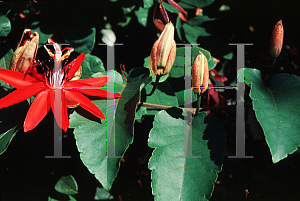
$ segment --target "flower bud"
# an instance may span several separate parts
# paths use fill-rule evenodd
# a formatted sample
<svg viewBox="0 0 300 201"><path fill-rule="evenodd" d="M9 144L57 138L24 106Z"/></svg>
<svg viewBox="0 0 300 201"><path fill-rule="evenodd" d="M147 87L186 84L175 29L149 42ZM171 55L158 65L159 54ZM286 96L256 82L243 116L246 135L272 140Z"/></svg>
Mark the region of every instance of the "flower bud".
<svg viewBox="0 0 300 201"><path fill-rule="evenodd" d="M31 67L35 59L38 47L39 41L39 35L36 31L32 34L30 29L25 29L24 31L21 39L16 50L13 55L11 60L9 69L20 72L25 73L29 69L30 72L31 68Z"/></svg>
<svg viewBox="0 0 300 201"><path fill-rule="evenodd" d="M207 90L208 86L209 76L209 72L208 63L207 59L204 54L199 51L199 53L195 59L193 63L192 70L192 81L193 91L199 95L203 93Z"/></svg>
<svg viewBox="0 0 300 201"><path fill-rule="evenodd" d="M173 65L176 55L176 43L174 40L174 28L173 24L170 22L165 25L165 26L163 31L157 41L153 45L150 57L150 66L151 72L155 75L164 75L168 73L171 69Z"/></svg>
<svg viewBox="0 0 300 201"><path fill-rule="evenodd" d="M269 52L271 56L277 58L281 51L283 42L284 35L284 31L282 21L281 19L280 21L278 21L273 30L271 38Z"/></svg>

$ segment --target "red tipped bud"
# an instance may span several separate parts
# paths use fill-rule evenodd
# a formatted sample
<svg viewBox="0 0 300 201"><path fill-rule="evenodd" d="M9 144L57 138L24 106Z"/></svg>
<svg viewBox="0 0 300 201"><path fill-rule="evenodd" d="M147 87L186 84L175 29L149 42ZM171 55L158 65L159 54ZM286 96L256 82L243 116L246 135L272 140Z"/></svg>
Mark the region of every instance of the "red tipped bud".
<svg viewBox="0 0 300 201"><path fill-rule="evenodd" d="M199 53L195 59L193 63L192 70L192 81L193 91L199 95L203 93L207 90L208 86L209 76L209 72L208 63L207 59L204 54L199 51Z"/></svg>
<svg viewBox="0 0 300 201"><path fill-rule="evenodd" d="M12 57L9 69L20 72L24 73L28 70L30 71L33 63L35 59L38 47L39 41L39 35L37 32L31 33L31 29L25 29L22 36L17 48Z"/></svg>
<svg viewBox="0 0 300 201"><path fill-rule="evenodd" d="M282 21L281 19L280 21L278 21L273 30L271 38L269 52L271 56L277 58L280 53L282 48L284 35L284 31Z"/></svg>
<svg viewBox="0 0 300 201"><path fill-rule="evenodd" d="M174 27L172 23L171 22L166 24L163 31L157 41L153 45L150 57L150 68L152 73L156 75L164 75L168 73L171 69L173 65L176 55L176 43L174 40Z"/></svg>

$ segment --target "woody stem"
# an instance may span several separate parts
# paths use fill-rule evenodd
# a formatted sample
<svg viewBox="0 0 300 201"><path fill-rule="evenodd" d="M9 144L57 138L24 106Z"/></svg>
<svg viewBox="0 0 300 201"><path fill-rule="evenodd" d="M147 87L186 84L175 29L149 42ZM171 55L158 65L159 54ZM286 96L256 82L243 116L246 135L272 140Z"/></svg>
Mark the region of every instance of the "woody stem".
<svg viewBox="0 0 300 201"><path fill-rule="evenodd" d="M166 110L167 109L172 108L172 106L168 106L155 104L143 102L138 102L137 105L139 106L150 107L158 109ZM216 106L203 108L199 108L200 111L214 110L218 109L235 108L236 108L236 105L224 105L220 106ZM184 109L188 111L191 111L192 109L192 113L195 114L196 112L196 108L189 108L179 107L180 109ZM253 103L245 103L245 107L246 105L250 105Z"/></svg>
<svg viewBox="0 0 300 201"><path fill-rule="evenodd" d="M157 87L159 82L159 80L161 76L162 75L157 75L156 78L154 85L151 92L148 94L145 95L147 96L151 96L153 94Z"/></svg>

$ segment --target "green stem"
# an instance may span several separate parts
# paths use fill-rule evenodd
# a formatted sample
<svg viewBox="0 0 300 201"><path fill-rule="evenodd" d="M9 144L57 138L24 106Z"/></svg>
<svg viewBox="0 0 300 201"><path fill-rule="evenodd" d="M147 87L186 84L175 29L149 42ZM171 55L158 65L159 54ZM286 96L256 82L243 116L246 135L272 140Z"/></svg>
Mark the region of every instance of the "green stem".
<svg viewBox="0 0 300 201"><path fill-rule="evenodd" d="M271 60L272 63L270 75L272 77L273 76L275 71L276 61L277 58L276 57L272 57Z"/></svg>
<svg viewBox="0 0 300 201"><path fill-rule="evenodd" d="M197 115L199 111L201 102L201 98L202 92L201 94L197 94L197 106L195 115Z"/></svg>
<svg viewBox="0 0 300 201"><path fill-rule="evenodd" d="M156 78L154 85L151 92L148 94L145 95L147 96L151 96L153 94L157 87L159 82L159 80L161 76L162 75L157 75Z"/></svg>

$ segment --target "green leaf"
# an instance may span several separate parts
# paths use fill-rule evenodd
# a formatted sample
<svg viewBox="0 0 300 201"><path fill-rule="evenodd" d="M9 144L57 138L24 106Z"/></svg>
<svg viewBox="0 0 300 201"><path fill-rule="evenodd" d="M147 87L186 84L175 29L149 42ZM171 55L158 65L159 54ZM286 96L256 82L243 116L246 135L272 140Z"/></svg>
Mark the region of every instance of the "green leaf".
<svg viewBox="0 0 300 201"><path fill-rule="evenodd" d="M197 44L197 39L200 34L201 33L196 33L196 32L193 26L190 25L186 23L183 24L183 28L185 35L186 39L190 42L189 43L193 44Z"/></svg>
<svg viewBox="0 0 300 201"><path fill-rule="evenodd" d="M208 60L209 71L210 70L214 69L217 65L218 64L217 61L214 60L215 56L214 58L212 55L210 60Z"/></svg>
<svg viewBox="0 0 300 201"><path fill-rule="evenodd" d="M176 8L170 4L164 1L163 0L162 4L165 8L166 10L172 13L176 13L177 14L181 12Z"/></svg>
<svg viewBox="0 0 300 201"><path fill-rule="evenodd" d="M121 157L107 157L107 143L109 143L111 139L107 139L107 136L114 136L115 148L115 156L123 156L128 147L133 141L133 126L135 118L135 113L136 105L139 99L140 90L146 85L151 82L148 69L144 68L135 68L129 72L127 79L127 84L123 86L121 93L122 97L114 101L108 105L106 100L102 100L94 101L94 104L106 115L106 120L100 120L103 122L99 124L99 119L92 116L88 116L88 114L80 108L76 108L76 112L70 115L70 127L75 128L74 132L77 143L77 147L80 153L80 157L84 164L89 170L100 182L103 186L105 190L109 191L115 178L119 170ZM116 113L114 125L105 125L109 122L113 121L112 117L107 115L108 111L114 110L114 106L116 108L115 115ZM115 133L107 133L107 128L109 127L114 128L110 130ZM88 117L94 121L91 121L81 115ZM114 92L119 92L118 87Z"/></svg>
<svg viewBox="0 0 300 201"><path fill-rule="evenodd" d="M182 41L181 31L182 25L182 24L181 20L179 16L177 16L176 24L176 28L177 34L179 38L180 41Z"/></svg>
<svg viewBox="0 0 300 201"><path fill-rule="evenodd" d="M143 26L145 27L147 26L147 22L148 14L149 9L140 7L137 11L134 11L139 23Z"/></svg>
<svg viewBox="0 0 300 201"><path fill-rule="evenodd" d="M78 187L77 183L75 179L72 175L67 175L69 176L62 176L56 184L54 189L61 193L68 195L73 195L78 193Z"/></svg>
<svg viewBox="0 0 300 201"><path fill-rule="evenodd" d="M153 6L154 2L153 0L143 0L143 4L144 2L143 7L146 8L151 8Z"/></svg>
<svg viewBox="0 0 300 201"><path fill-rule="evenodd" d="M99 72L104 72L106 71L104 67L103 62L96 56L90 54L86 54L84 59L81 65L82 67L82 72L81 79L90 78L91 78L92 75Z"/></svg>
<svg viewBox="0 0 300 201"><path fill-rule="evenodd" d="M96 190L95 196L94 199L97 200L113 200L114 198L111 194L102 188L97 187Z"/></svg>
<svg viewBox="0 0 300 201"><path fill-rule="evenodd" d="M147 111L146 107L137 106L135 117L135 120L138 120L143 119L141 118L145 115L147 115Z"/></svg>
<svg viewBox="0 0 300 201"><path fill-rule="evenodd" d="M177 98L172 89L169 83L165 82L161 82L163 83L159 83L157 88L151 96L142 97L142 100L147 103L162 105L175 107L179 107ZM148 107L147 108L147 115L154 115L160 110ZM145 87L146 93L147 94L149 94L151 91L153 87L153 84L150 84Z"/></svg>
<svg viewBox="0 0 300 201"><path fill-rule="evenodd" d="M184 29L186 39L192 44L197 44L197 40L199 36L208 37L212 35L208 33L207 33L205 28L202 27L192 26L186 23L184 23L183 26L183 31Z"/></svg>
<svg viewBox="0 0 300 201"><path fill-rule="evenodd" d="M184 119L182 109L173 108L156 114L152 129L149 136L148 145L153 148L155 148L149 161L148 168L152 170L151 175L152 182L151 184L153 193L156 201L173 200L197 200L201 201L208 200L213 192L214 184L221 169L225 147L225 133L224 128L220 122L212 115L202 112L192 118L192 124L188 124ZM192 152L188 154L195 156L199 156L202 158L187 156L185 150L189 150L190 147ZM189 135L192 139L187 147L185 140L188 138L184 135Z"/></svg>
<svg viewBox="0 0 300 201"><path fill-rule="evenodd" d="M126 15L132 12L135 7L135 5L134 5L130 7L123 7L122 6L123 14Z"/></svg>
<svg viewBox="0 0 300 201"><path fill-rule="evenodd" d="M0 15L0 36L3 37L9 36L7 35L10 33L11 29L11 25L10 21L6 16L2 15L1 17Z"/></svg>
<svg viewBox="0 0 300 201"><path fill-rule="evenodd" d="M123 27L127 26L130 22L132 18L128 16L125 16L126 21L124 22L118 22L118 25L122 27Z"/></svg>
<svg viewBox="0 0 300 201"><path fill-rule="evenodd" d="M265 87L261 77L261 73L259 70L246 68L238 70L238 78L241 82L244 80L243 76L245 75L245 83L251 87L250 96L253 102L253 107L256 117L262 128L271 153L273 162L275 163L287 157L287 155L296 151L300 145L300 120L299 116L300 112L299 104L300 96L300 78L295 75L285 74L280 74L274 75L271 80L270 87Z"/></svg>
<svg viewBox="0 0 300 201"><path fill-rule="evenodd" d="M89 53L93 50L95 43L96 30L94 25L92 24L92 20L82 15L78 15L80 16L74 17L70 20L71 19L64 19L64 23L61 23L60 31L64 38L67 43L70 43L70 46L74 48L76 52L80 53L84 52L85 54Z"/></svg>
<svg viewBox="0 0 300 201"><path fill-rule="evenodd" d="M179 6L180 5L184 8L190 9L193 8L202 8L208 6L214 2L214 0L182 0L179 2Z"/></svg>
<svg viewBox="0 0 300 201"><path fill-rule="evenodd" d="M11 128L7 131L1 134L0 137L0 155L4 153L7 149L12 140L16 134L17 133L16 129L16 125L15 127ZM1 121L0 125L4 124Z"/></svg>
<svg viewBox="0 0 300 201"><path fill-rule="evenodd" d="M199 26L208 21L212 21L216 19L217 18L209 18L208 16L204 15L198 15L200 16L196 16L188 20L188 24L192 25L193 26Z"/></svg>
<svg viewBox="0 0 300 201"><path fill-rule="evenodd" d="M53 198L49 197L48 196L48 201L75 201L77 200L73 197L69 195L69 200L57 200Z"/></svg>
<svg viewBox="0 0 300 201"><path fill-rule="evenodd" d="M12 57L14 52L13 52L12 48L11 48L6 44L0 44L0 55L2 56L0 60L0 68L7 69L9 69L10 63ZM11 88L13 87L3 81L1 79L0 81L0 85Z"/></svg>

